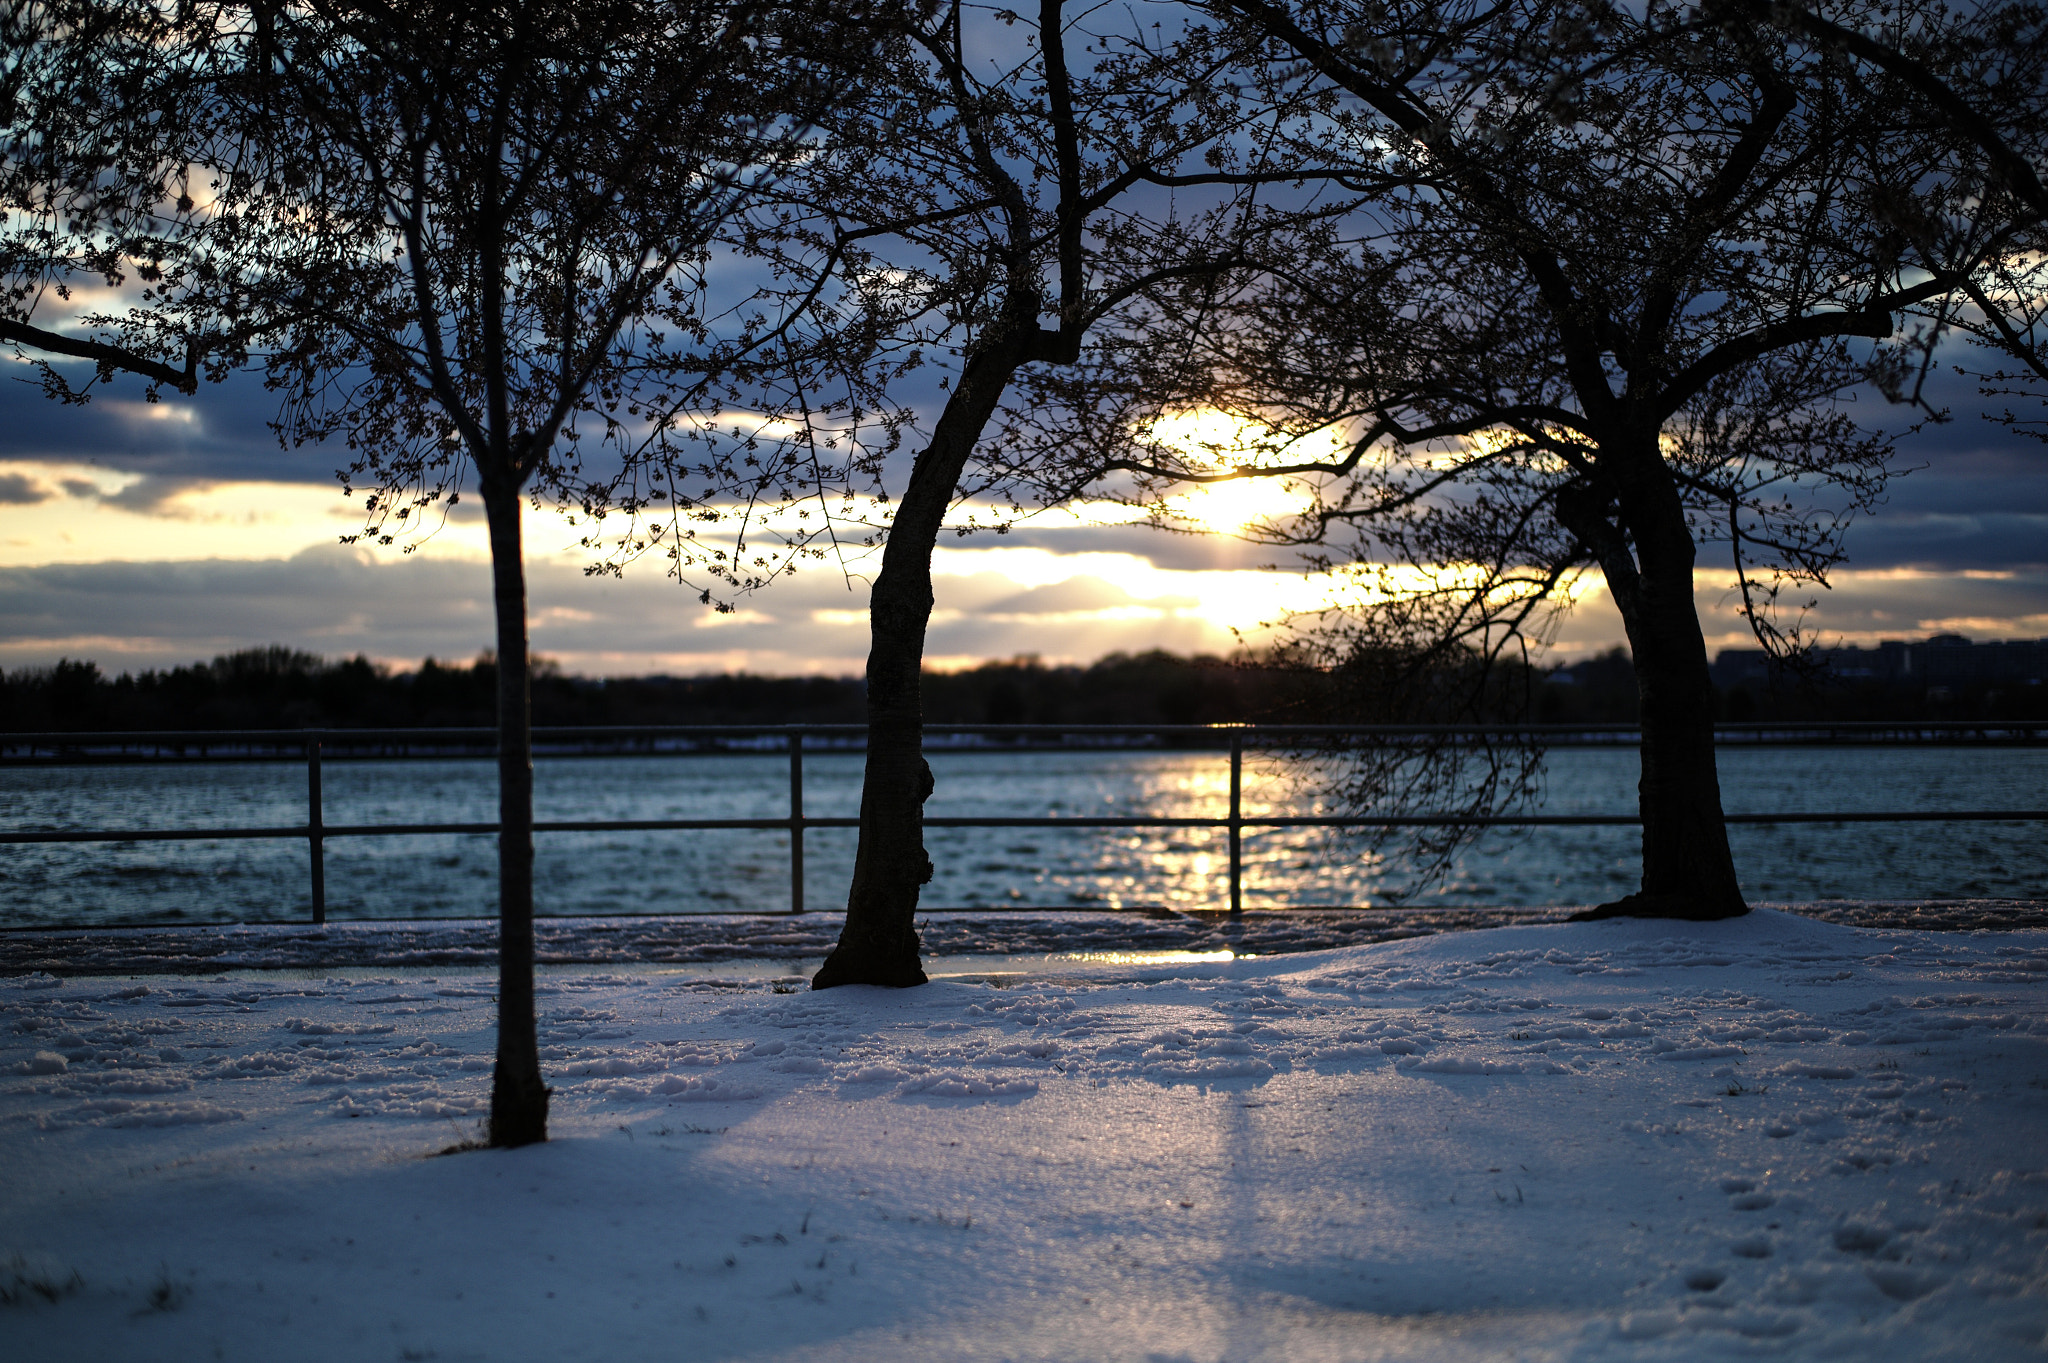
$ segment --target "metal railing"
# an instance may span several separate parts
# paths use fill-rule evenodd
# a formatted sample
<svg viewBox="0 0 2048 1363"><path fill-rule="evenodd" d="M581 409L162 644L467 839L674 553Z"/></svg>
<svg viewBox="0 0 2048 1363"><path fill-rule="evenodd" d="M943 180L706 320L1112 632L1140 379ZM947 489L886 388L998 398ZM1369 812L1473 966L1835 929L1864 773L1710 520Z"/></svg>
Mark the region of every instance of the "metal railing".
<svg viewBox="0 0 2048 1363"><path fill-rule="evenodd" d="M1003 751L1175 745L1229 752L1228 813L1222 817L1114 816L926 816L929 828L1226 829L1230 913L1242 913L1242 850L1245 831L1300 827L1361 828L1638 826L1639 814L1244 816L1242 794L1245 747L1303 747L1318 738L1477 742L1536 737L1549 746L1616 746L1640 735L1631 725L1339 726L1269 725L936 725L925 728L928 748ZM61 765L115 761L276 761L295 750L306 762L308 821L299 826L162 829L0 831L0 845L302 838L309 847L312 923L325 924L325 842L338 838L437 834L486 835L500 831L496 821L338 825L324 822L321 772L331 744L356 761L479 755L496 743L494 729L419 729L0 735L0 766ZM858 828L858 817L808 816L804 810L804 754L813 739L847 751L864 745L865 725L537 727L533 732L537 757L648 755L787 751L790 813L781 818L537 820L534 833L648 831L783 830L790 838L790 914L804 914L804 834L808 829ZM2048 746L2048 723L1899 723L1723 725L1716 741L1743 746L1896 743L1963 743L1975 746ZM1733 825L1906 822L2048 822L2048 810L1816 811L1726 814Z"/></svg>

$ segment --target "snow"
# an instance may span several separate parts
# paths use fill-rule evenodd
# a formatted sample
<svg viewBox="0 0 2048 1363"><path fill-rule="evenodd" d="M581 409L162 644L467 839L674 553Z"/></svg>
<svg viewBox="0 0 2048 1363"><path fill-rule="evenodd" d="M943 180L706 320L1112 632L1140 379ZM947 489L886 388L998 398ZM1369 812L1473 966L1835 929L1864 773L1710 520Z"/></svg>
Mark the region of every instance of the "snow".
<svg viewBox="0 0 2048 1363"><path fill-rule="evenodd" d="M547 1146L429 1157L473 1133L488 1101L491 979L475 972L127 979L15 977L0 992L0 1332L11 1358L1357 1359L2040 1358L2048 1330L2048 933L1869 930L1762 910L1723 924L1534 924L1272 957L942 979L918 990L802 990L801 981L559 969L542 976L542 1056L556 1095Z"/></svg>

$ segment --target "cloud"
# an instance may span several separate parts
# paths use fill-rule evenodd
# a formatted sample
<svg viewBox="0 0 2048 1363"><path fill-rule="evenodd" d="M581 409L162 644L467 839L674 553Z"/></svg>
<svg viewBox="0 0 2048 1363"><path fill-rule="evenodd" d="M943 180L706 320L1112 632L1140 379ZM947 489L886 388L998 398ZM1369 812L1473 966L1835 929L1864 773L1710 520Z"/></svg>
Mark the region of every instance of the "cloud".
<svg viewBox="0 0 2048 1363"><path fill-rule="evenodd" d="M2048 512L2032 513L1985 509L1968 512L1927 512L1881 515L1851 529L1847 542L1852 567L1858 571L1910 566L1932 570L2011 570L2048 565Z"/></svg>
<svg viewBox="0 0 2048 1363"><path fill-rule="evenodd" d="M1799 620L1824 643L1871 645L1885 639L1909 640L1949 631L1980 639L2048 637L2048 568L2035 567L2011 570L1959 571L1906 568L1838 572L1829 588L1788 589L1784 597L1784 621ZM1724 648L1758 647L1748 623L1738 613L1739 597L1726 575L1702 566L1695 602L1710 654ZM1575 658L1624 643L1620 619L1603 587L1590 592L1561 622L1556 644L1560 657Z"/></svg>
<svg viewBox="0 0 2048 1363"><path fill-rule="evenodd" d="M61 656L94 658L110 670L173 665L263 643L411 665L426 656L466 659L493 643L491 581L487 563L450 554L381 559L360 548L320 545L280 559L109 562L0 568L0 667L47 665ZM716 615L692 591L653 572L628 573L624 580L587 578L574 561L541 559L528 565L533 646L575 673L610 675L723 671L856 675L868 649L866 588L825 570L800 575L747 598L737 615ZM1046 581L1060 560L1038 555L1023 576L980 566L938 575L926 656L935 667L1034 652L1052 661L1086 661L1117 650L1228 653L1236 643L1230 623L1252 623L1283 583L1254 591L1251 619L1236 622L1229 595L1214 598L1202 574L1132 578L1126 587L1109 567ZM2048 636L2048 570L1941 572L1907 568L1839 574L1809 620L1828 640L1870 642L1956 630L1978 638ZM1567 658L1619 644L1620 619L1603 591L1593 590L1560 624L1559 650ZM1710 649L1754 646L1723 576L1703 570L1696 600Z"/></svg>
<svg viewBox="0 0 2048 1363"><path fill-rule="evenodd" d="M341 501L330 474L341 450L280 451L268 426L276 396L240 377L188 401L141 405L121 389L80 409L25 398L9 405L0 451L0 505L13 507L1 547L0 612L0 665L46 664L63 655L94 657L110 668L167 665L270 641L338 657L359 652L395 662L468 657L491 644L490 582L473 498L414 556L335 546L332 537L360 528L359 504ZM1020 521L1005 535L944 536L934 566L937 603L926 656L947 666L1034 652L1052 660L1087 660L1117 650L1229 651L1239 627L1281 614L1298 580L1249 571L1287 558L1281 550L1221 536L1169 534L1141 525L1085 525L1054 515ZM1979 638L2048 635L2048 486L2039 449L1973 419L1975 397L1960 387L1948 396L1959 419L1901 441L1899 463L1917 470L1893 480L1884 506L1849 529L1850 562L1820 599L1811 621L1829 639L1913 638L1952 628ZM731 670L857 674L867 654L867 584L822 563L745 600L741 614L715 616L650 561L631 566L624 581L586 578L572 555L546 557L575 538L551 516L529 519L531 630L536 649L590 675ZM1752 644L1721 579L1719 545L1703 548L1698 606L1711 649ZM1560 644L1568 656L1619 643L1624 636L1610 600L1597 591L1561 622ZM878 554L849 567L872 576ZM124 554L138 562L78 562ZM1863 417L1899 415L1873 405Z"/></svg>
<svg viewBox="0 0 2048 1363"><path fill-rule="evenodd" d="M74 564L0 568L0 666L46 665L61 656L94 657L111 670L172 665L251 645L275 643L332 656L363 654L408 666L423 657L468 658L493 642L489 565L472 559L419 555L393 562L353 547L319 546L279 559ZM621 580L589 578L570 560L540 560L528 565L532 645L573 672L600 675L726 671L849 674L861 671L869 643L865 586L824 571L800 575L746 598L737 614L716 615L682 585L647 571ZM1101 576L1083 575L1033 588L997 571L936 577L939 608L928 637L928 656L951 663L1034 652L1053 660L1086 660L1117 650L1228 651L1233 641L1228 629L1185 612L1195 598L1177 593L1145 600Z"/></svg>
<svg viewBox="0 0 2048 1363"><path fill-rule="evenodd" d="M990 615L1035 615L1095 612L1136 603L1137 599L1128 591L1097 576L1077 575L1060 582L1031 589L988 604L981 612Z"/></svg>
<svg viewBox="0 0 2048 1363"><path fill-rule="evenodd" d="M115 391L81 406L66 407L28 394L8 404L6 424L0 426L0 459L68 464L91 463L117 470L211 481L278 479L330 483L336 463L345 461L345 451L317 446L285 451L268 425L277 412L277 395L263 391L261 376L246 373L218 385L205 384L194 398L174 397L153 405L137 400L142 384L135 380L132 390L117 379Z"/></svg>
<svg viewBox="0 0 2048 1363"><path fill-rule="evenodd" d="M487 568L458 560L409 562L402 573L385 572L359 551L321 546L282 560L99 563L0 569L0 650L16 658L37 648L52 655L79 637L123 641L121 652L179 662L253 644L279 642L331 654L407 655L411 648L386 648L387 644L427 643L472 652L490 641Z"/></svg>
<svg viewBox="0 0 2048 1363"><path fill-rule="evenodd" d="M466 558L419 555L393 562L354 547L316 546L283 559L71 564L0 569L0 663L11 667L52 662L59 656L93 656L112 669L172 665L243 647L274 642L331 656L365 655L408 665L426 656L468 658L494 642L489 564ZM866 603L823 573L751 599L739 616L716 616L680 585L649 573L623 582L586 578L574 563L542 561L529 565L530 621L535 650L562 659L570 670L610 674L739 669L757 655L777 671L855 670L865 649L866 625L833 628L811 623L813 608Z"/></svg>
<svg viewBox="0 0 2048 1363"><path fill-rule="evenodd" d="M143 474L113 491L107 491L86 480L73 479L63 482L64 491L75 498L95 500L102 505L139 514L187 519L191 513L170 505L180 494L210 486L210 480L187 477Z"/></svg>
<svg viewBox="0 0 2048 1363"><path fill-rule="evenodd" d="M33 505L47 500L54 494L47 488L23 475L10 473L0 473L0 504L19 505Z"/></svg>
<svg viewBox="0 0 2048 1363"><path fill-rule="evenodd" d="M1284 567L1295 561L1292 551L1218 534L1191 535L1153 528L1142 524L1090 526L1025 521L998 537L984 533L951 542L979 548L1012 547L1044 548L1056 552L1127 553L1148 559L1158 568L1187 571L1250 570L1277 563Z"/></svg>

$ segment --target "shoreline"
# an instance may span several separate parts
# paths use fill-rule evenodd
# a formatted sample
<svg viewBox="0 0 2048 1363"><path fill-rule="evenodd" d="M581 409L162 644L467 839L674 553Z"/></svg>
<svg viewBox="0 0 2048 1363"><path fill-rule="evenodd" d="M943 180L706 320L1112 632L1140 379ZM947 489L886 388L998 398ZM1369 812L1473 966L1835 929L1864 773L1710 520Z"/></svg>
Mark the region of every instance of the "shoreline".
<svg viewBox="0 0 2048 1363"><path fill-rule="evenodd" d="M1234 920L1227 912L937 909L920 916L919 928L928 957L961 958L1108 952L1232 953L1237 956L1274 956L1508 926L1560 922L1582 905L1500 908L1249 910ZM484 968L496 962L494 919L340 921L322 926L288 923L0 929L0 979L40 973L57 977L218 975L225 972L387 968ZM536 920L536 963L543 966L710 966L741 962L800 962L821 959L837 940L842 914L818 912L799 915L688 915L546 918ZM2040 930L2048 927L2048 900L1961 899L1957 900L1839 900L1754 905L1844 926L1947 932Z"/></svg>

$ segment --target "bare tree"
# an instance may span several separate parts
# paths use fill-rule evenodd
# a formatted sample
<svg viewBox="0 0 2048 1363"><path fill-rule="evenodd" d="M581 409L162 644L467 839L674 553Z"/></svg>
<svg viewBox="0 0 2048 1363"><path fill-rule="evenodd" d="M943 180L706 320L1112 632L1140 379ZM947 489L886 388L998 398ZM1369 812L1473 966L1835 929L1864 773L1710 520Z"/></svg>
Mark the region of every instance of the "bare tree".
<svg viewBox="0 0 2048 1363"><path fill-rule="evenodd" d="M1977 370L1958 364L1957 371L1978 380L1980 397L2024 404L2018 413L2008 405L1986 417L2034 440L2048 440L2048 255L2048 192L2040 168L2048 151L2048 11L2033 2L1989 4L1957 21L1932 4L1862 10L1828 19L1793 5L1771 20L1830 45L1865 64L1900 89L1899 99L1923 107L1929 120L1981 155L1987 181L2022 206L2023 241L1969 277L1959 306L1926 310L1934 322L1964 333L1977 347L2001 354L2018 367ZM1923 239L1934 234L1902 212ZM1931 363L1938 331L1930 336L1926 357Z"/></svg>
<svg viewBox="0 0 2048 1363"><path fill-rule="evenodd" d="M684 410L718 370L705 342L707 248L719 225L757 188L804 155L810 115L832 96L831 80L873 46L862 18L814 6L717 0L580 0L568 4L210 3L163 11L137 0L125 15L180 75L186 156L179 209L204 227L181 246L180 268L203 287L145 297L138 324L195 335L210 317L265 340L268 383L284 397L277 432L288 443L341 439L349 451L344 484L366 489L367 532L389 543L455 505L473 469L491 538L498 685L500 962L498 1040L488 1137L495 1146L545 1140L548 1092L539 1068L533 994L532 774L522 512L546 498L573 500L606 449L633 445L651 412ZM139 99L104 62L100 116L126 123L163 115L158 86ZM137 161L128 199L143 204L162 161ZM88 26L52 34L93 61L98 34ZM127 172L117 160L97 172L96 186Z"/></svg>
<svg viewBox="0 0 2048 1363"><path fill-rule="evenodd" d="M1979 397L1999 403L1999 409L1985 414L1989 420L2034 440L2048 441L2048 221L2031 233L2032 246L1997 263L1972 280L1968 307L1942 312L1938 320L1969 337L1975 344L2004 358L1987 370L1959 364L1956 371L1977 381Z"/></svg>
<svg viewBox="0 0 2048 1363"><path fill-rule="evenodd" d="M1830 14L1786 0L1711 0L1699 9L1697 22L1712 25L1736 16L1756 25L1771 25L1843 55L1897 83L1896 95L1919 104L1925 117L1977 148L1990 179L2041 218L2048 218L2048 190L2035 163L2041 156L2048 97L2048 12L2031 0L1998 0L1962 14L1933 4L1856 1L1834 7Z"/></svg>
<svg viewBox="0 0 2048 1363"><path fill-rule="evenodd" d="M1917 111L1880 98L1836 52L1745 27L1539 0L1508 6L1229 2L1221 8L1273 44L1259 80L1327 90L1333 101L1295 133L1297 177L1326 191L1267 287L1167 300L1157 307L1153 373L1120 389L1122 408L1093 428L1128 448L1099 462L1142 478L1218 481L1285 473L1313 485L1318 503L1274 538L1329 546L1332 565L1412 562L1455 573L1448 627L1517 634L1586 567L1598 567L1622 615L1641 685L1644 888L1601 912L1708 918L1745 912L1722 817L1713 754L1714 695L1692 593L1699 544L1727 544L1752 625L1774 647L1800 642L1775 609L1781 588L1826 580L1850 518L1882 495L1888 442L1856 425L1845 400L1872 377L1894 386L1912 351L1904 315L1958 296L2021 245L2009 196L1977 193L1988 177ZM1239 469L1200 468L1144 433L1146 407L1198 401L1226 408L1268 436ZM1347 175L1405 173L1413 190L1342 197ZM1343 455L1302 454L1304 439L1337 432ZM1199 305L1209 324L1192 335L1174 321ZM1916 230L1901 231L1893 205L1910 200ZM1399 608L1402 592L1382 590L1369 609Z"/></svg>
<svg viewBox="0 0 2048 1363"><path fill-rule="evenodd" d="M883 547L870 595L869 728L860 838L843 936L813 985L923 983L915 916L921 886L934 874L922 837L922 809L934 782L922 751L921 665L933 599L932 555L949 513L968 497L1013 504L1011 460L984 440L998 409L1022 373L1074 364L1125 304L1157 281L1212 273L1230 257L1245 207L1230 189L1187 210L1161 188L1160 176L1240 126L1210 48L1181 46L1140 24L1101 33L1081 27L1060 0L1043 0L1034 13L979 13L957 2L908 23L889 48L885 77L827 117L822 152L786 183L774 209L737 236L745 251L772 264L785 284L780 311L748 328L735 347L763 412L788 422L795 435L758 434L729 457L690 447L650 460L651 476L593 502L593 511L631 510L638 521L610 543L630 555L666 543L677 573L709 577L706 597L761 586L848 529ZM891 382L926 366L940 369L943 396L896 498L879 497L886 525L850 522L852 490L881 491L893 438L912 414L886 396ZM673 517L733 517L708 503L721 487L738 494L740 533L781 515L784 540L710 545ZM829 422L820 423L810 395L830 380L844 385ZM866 448L846 443L863 419L888 432Z"/></svg>

